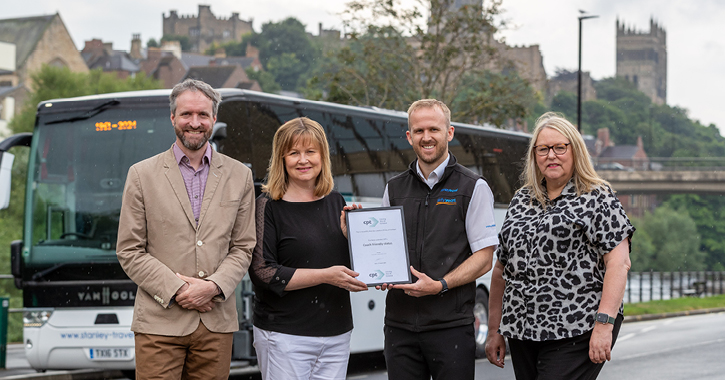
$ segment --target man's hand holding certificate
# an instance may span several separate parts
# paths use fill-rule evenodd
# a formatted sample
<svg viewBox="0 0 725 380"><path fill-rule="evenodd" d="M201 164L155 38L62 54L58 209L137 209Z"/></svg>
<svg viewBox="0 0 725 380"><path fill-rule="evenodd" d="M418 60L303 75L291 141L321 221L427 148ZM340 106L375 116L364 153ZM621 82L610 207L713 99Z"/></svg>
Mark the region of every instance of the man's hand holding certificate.
<svg viewBox="0 0 725 380"><path fill-rule="evenodd" d="M361 275L357 278L369 286L373 286L385 283L390 284L411 283L409 267L407 243L402 207L387 207L383 208L357 209L346 212L347 235L350 249L352 269Z"/></svg>

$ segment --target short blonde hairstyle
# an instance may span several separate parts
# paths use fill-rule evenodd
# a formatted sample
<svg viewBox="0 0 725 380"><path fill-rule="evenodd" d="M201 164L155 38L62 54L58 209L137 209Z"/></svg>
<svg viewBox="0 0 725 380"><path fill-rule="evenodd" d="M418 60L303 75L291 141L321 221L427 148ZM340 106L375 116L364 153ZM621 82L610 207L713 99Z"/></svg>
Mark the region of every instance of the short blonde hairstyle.
<svg viewBox="0 0 725 380"><path fill-rule="evenodd" d="M451 113L450 109L446 105L446 104L438 100L434 99L423 99L413 102L407 111L408 115L408 125L410 130L410 118L413 113L419 109L426 108L433 108L437 107L441 109L446 119L447 125L449 128L451 125Z"/></svg>
<svg viewBox="0 0 725 380"><path fill-rule="evenodd" d="M552 112L547 112L537 119L534 131L529 146L524 171L521 176L523 187L529 189L532 193L534 198L540 202L545 207L547 200L545 193L545 188L542 182L544 177L537 165L534 148L539 135L543 129L550 128L560 133L569 140L573 159L573 176L575 183L577 195L589 192L597 188L605 188L610 185L607 181L598 176L592 164L584 141L578 130L560 114Z"/></svg>
<svg viewBox="0 0 725 380"><path fill-rule="evenodd" d="M278 128L273 139L273 147L267 174L267 183L262 185L262 191L269 194L274 201L282 198L288 189L288 174L286 170L284 158L287 152L302 139L313 141L319 147L322 163L321 171L316 180L314 195L320 197L326 196L332 191L334 184L331 169L331 163L328 144L325 132L320 124L306 117L300 117L289 121Z"/></svg>

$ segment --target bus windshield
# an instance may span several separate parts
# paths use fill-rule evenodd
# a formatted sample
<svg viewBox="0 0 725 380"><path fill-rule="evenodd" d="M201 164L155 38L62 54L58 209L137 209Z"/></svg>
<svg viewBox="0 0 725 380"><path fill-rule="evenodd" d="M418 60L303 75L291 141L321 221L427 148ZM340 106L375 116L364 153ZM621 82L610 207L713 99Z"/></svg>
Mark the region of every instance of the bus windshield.
<svg viewBox="0 0 725 380"><path fill-rule="evenodd" d="M137 162L169 149L175 138L169 118L168 103L152 107L148 105L131 109L126 106L110 107L88 118L78 117L83 111L74 110L67 112L39 113L38 124L30 156L27 213L33 217L26 219L24 260L26 266L43 267L73 263L100 263L117 261L115 252L119 217L124 183L129 167Z"/></svg>

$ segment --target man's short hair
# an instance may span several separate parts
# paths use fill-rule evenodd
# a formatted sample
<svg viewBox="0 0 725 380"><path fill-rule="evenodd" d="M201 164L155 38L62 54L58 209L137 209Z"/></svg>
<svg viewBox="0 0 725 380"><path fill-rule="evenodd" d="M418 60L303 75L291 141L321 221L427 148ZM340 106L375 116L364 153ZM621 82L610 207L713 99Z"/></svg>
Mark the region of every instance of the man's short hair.
<svg viewBox="0 0 725 380"><path fill-rule="evenodd" d="M175 115L177 106L176 102L178 97L185 91L199 91L212 101L213 117L216 117L221 100L221 96L219 92L215 90L208 84L202 81L193 79L188 79L174 86L170 96L170 104L171 114Z"/></svg>
<svg viewBox="0 0 725 380"><path fill-rule="evenodd" d="M407 111L408 115L408 124L410 130L410 118L413 113L419 109L424 108L432 108L439 107L443 113L446 119L447 126L451 126L451 114L450 110L445 103L435 99L423 99L413 102Z"/></svg>

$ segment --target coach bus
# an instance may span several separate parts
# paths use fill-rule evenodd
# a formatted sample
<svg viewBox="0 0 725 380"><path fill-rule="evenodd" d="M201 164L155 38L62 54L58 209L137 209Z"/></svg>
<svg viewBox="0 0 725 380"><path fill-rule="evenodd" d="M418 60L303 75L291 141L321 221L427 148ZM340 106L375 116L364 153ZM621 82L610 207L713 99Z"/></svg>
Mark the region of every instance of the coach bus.
<svg viewBox="0 0 725 380"><path fill-rule="evenodd" d="M10 183L8 169L13 157L7 150L18 145L29 146L22 240L14 241L11 246L12 271L16 286L23 290L25 352L30 365L36 369L100 368L130 370L134 368L134 339L130 329L137 286L125 275L117 260L115 251L123 188L128 168L135 163L168 149L176 138L169 117L169 90L150 90L45 101L39 104L34 132L12 136L1 143L0 205L8 202ZM322 123L328 136L336 189L350 202L359 202L366 206L379 206L387 179L407 169L415 154L405 137L407 113L318 102L237 89L220 89L223 97L211 141L215 149L244 163L251 168L257 187L264 179L272 148L272 137L280 125L294 117L305 116ZM492 128L454 123L455 136L448 146L460 163L485 177L494 192L497 223L501 224L507 206L519 184L520 165L530 135ZM353 353L382 351L385 292L372 290L352 294L354 325L351 347ZM251 344L252 284L246 277L236 290L240 330L234 335L234 360L255 360ZM481 354L487 331L488 278L478 280L476 312L477 341Z"/></svg>

